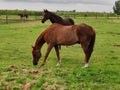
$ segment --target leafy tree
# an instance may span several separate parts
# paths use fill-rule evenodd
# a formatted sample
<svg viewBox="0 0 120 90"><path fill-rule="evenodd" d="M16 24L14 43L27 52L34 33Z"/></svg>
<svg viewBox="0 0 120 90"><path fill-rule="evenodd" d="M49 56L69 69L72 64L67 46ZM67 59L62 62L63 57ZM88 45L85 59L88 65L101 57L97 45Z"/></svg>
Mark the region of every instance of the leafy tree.
<svg viewBox="0 0 120 90"><path fill-rule="evenodd" d="M119 0L115 2L115 6L113 7L114 13L118 14L119 16L120 14L120 0Z"/></svg>

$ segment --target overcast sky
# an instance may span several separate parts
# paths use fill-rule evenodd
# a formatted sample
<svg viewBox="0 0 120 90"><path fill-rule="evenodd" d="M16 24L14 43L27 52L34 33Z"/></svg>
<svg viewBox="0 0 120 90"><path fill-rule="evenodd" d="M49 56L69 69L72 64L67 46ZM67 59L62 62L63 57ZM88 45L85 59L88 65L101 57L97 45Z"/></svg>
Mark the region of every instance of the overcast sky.
<svg viewBox="0 0 120 90"><path fill-rule="evenodd" d="M47 9L52 11L61 10L71 10L82 11L86 11L90 12L88 11L92 12L90 11L99 12L113 12L113 7L116 0L0 0L0 9L14 9L12 10L16 9L25 10L23 9L29 10L42 11L43 9Z"/></svg>

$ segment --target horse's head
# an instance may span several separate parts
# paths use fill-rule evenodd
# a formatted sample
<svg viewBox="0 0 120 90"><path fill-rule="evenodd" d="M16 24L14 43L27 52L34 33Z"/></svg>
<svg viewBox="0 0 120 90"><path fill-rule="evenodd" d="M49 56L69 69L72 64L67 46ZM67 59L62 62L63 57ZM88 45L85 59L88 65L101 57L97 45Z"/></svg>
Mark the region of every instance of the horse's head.
<svg viewBox="0 0 120 90"><path fill-rule="evenodd" d="M33 60L33 64L36 65L37 65L39 60L41 56L40 50L39 50L34 47L32 47L33 49L32 50Z"/></svg>
<svg viewBox="0 0 120 90"><path fill-rule="evenodd" d="M51 15L49 11L48 10L44 10L44 15L41 21L43 23L50 18L50 14Z"/></svg>

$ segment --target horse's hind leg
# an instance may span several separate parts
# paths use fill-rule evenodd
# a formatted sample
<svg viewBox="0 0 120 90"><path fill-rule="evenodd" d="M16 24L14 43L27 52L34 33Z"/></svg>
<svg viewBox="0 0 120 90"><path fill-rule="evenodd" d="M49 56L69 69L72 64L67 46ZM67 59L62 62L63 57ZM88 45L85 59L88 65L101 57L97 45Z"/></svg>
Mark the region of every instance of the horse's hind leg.
<svg viewBox="0 0 120 90"><path fill-rule="evenodd" d="M88 67L88 63L92 52L90 48L89 49L89 44L87 43L81 43L82 48L85 54L85 64L83 68L84 68Z"/></svg>
<svg viewBox="0 0 120 90"><path fill-rule="evenodd" d="M59 47L57 46L54 47L55 49L58 60L58 62L56 66L60 66L61 61L60 58L59 51Z"/></svg>

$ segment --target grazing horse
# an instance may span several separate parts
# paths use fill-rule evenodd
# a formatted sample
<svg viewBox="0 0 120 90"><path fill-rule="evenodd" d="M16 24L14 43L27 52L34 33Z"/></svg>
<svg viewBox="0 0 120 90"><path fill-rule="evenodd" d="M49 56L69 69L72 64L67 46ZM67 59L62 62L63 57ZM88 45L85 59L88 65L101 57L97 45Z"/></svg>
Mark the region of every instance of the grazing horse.
<svg viewBox="0 0 120 90"><path fill-rule="evenodd" d="M43 23L47 20L49 19L51 22L52 23L56 23L64 25L74 25L74 21L70 18L64 18L64 19L57 15L47 10L44 10L44 14L45 12L44 16L41 21Z"/></svg>
<svg viewBox="0 0 120 90"><path fill-rule="evenodd" d="M28 14L24 14L21 13L17 15L21 17L22 20L25 16L25 20L26 19L28 18Z"/></svg>
<svg viewBox="0 0 120 90"><path fill-rule="evenodd" d="M73 25L66 26L59 24L55 23L51 25L44 31L43 31L37 39L34 46L33 46L32 50L33 60L33 64L36 65L37 65L39 60L41 56L41 49L44 43L47 43L48 45L44 59L43 63L40 65L42 66L44 65L49 54L52 48L54 47L55 49L58 60L57 66L60 65L60 61L59 50L58 46L60 45L64 45L66 46L76 44L81 44L83 50L85 54L85 63L84 67L88 67L88 63L93 50L94 45L95 41L96 34L94 30L91 26L85 24Z"/></svg>

